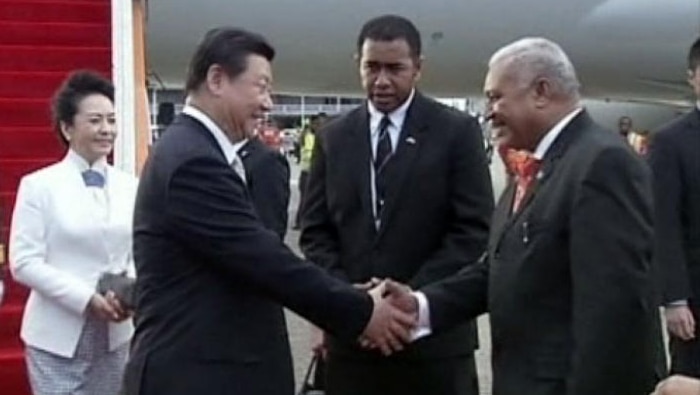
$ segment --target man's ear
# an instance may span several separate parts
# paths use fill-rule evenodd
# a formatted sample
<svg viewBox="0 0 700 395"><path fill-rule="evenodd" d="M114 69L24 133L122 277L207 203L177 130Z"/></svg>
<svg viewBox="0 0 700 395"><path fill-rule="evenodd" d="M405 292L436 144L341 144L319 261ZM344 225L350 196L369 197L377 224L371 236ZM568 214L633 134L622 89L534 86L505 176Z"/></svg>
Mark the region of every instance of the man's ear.
<svg viewBox="0 0 700 395"><path fill-rule="evenodd" d="M690 86L694 88L695 88L695 82L696 74L698 69L700 69L700 67L699 65L696 69L696 70L688 69L686 73L687 73L687 81Z"/></svg>
<svg viewBox="0 0 700 395"><path fill-rule="evenodd" d="M532 94L534 97L535 106L538 108L544 108L546 104L550 102L555 94L551 82L545 78L538 78L533 82L532 89Z"/></svg>
<svg viewBox="0 0 700 395"><path fill-rule="evenodd" d="M414 60L416 69L416 74L413 81L417 82L421 79L422 73L423 68L425 63L425 57L422 55L420 56Z"/></svg>
<svg viewBox="0 0 700 395"><path fill-rule="evenodd" d="M223 86L224 81L227 76L225 72L221 66L217 64L212 64L207 71L206 79L205 84L208 90L214 95L218 96L220 93Z"/></svg>

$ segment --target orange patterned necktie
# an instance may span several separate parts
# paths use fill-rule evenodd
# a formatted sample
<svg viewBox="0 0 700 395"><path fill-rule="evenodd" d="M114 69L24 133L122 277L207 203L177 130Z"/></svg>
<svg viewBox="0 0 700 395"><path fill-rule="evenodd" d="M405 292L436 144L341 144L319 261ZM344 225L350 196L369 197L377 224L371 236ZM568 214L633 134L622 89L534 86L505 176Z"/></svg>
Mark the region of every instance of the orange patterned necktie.
<svg viewBox="0 0 700 395"><path fill-rule="evenodd" d="M517 186L512 208L513 213L518 212L523 199L532 183L540 167L540 160L536 159L530 152L521 150L507 149L505 156L506 164L509 170L516 178Z"/></svg>

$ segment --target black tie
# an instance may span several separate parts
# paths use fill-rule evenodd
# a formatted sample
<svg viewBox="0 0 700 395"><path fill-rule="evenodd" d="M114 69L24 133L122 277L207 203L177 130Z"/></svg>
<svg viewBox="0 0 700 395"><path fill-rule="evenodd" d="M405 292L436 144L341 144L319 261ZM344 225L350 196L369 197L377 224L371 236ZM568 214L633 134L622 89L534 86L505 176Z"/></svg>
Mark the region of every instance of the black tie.
<svg viewBox="0 0 700 395"><path fill-rule="evenodd" d="M385 115L380 122L376 153L374 162L375 178L375 185L376 199L375 203L376 207L376 218L381 218L381 211L384 205L384 201L386 189L386 172L384 171L386 164L390 158L392 153L392 145L390 135L388 130L391 123L389 117Z"/></svg>

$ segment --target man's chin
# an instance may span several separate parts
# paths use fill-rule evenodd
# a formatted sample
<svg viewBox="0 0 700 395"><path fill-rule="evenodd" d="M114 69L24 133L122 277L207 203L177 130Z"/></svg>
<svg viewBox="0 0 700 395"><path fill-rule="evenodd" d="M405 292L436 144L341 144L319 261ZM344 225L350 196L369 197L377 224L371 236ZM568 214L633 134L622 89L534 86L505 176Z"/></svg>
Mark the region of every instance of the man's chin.
<svg viewBox="0 0 700 395"><path fill-rule="evenodd" d="M383 98L379 99L375 97L372 101L372 103L377 110L381 112L388 113L394 111L398 106L396 100L388 98Z"/></svg>

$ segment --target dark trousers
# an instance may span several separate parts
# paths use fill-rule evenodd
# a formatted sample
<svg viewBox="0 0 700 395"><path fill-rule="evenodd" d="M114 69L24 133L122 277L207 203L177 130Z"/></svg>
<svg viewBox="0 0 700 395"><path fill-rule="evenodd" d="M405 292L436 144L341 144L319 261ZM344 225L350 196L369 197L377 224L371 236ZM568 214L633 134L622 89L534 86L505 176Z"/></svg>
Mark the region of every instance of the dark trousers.
<svg viewBox="0 0 700 395"><path fill-rule="evenodd" d="M678 338L671 334L669 342L669 349L671 360L671 374L680 374L696 378L700 378L700 323L698 319L700 311L697 306L692 306L691 310L696 322L695 331L695 338L689 341L685 341Z"/></svg>
<svg viewBox="0 0 700 395"><path fill-rule="evenodd" d="M306 188L307 187L309 171L301 171L299 177L299 181L298 185L299 191L299 199L298 206L295 219L294 227L298 229L301 224L301 214L303 206Z"/></svg>
<svg viewBox="0 0 700 395"><path fill-rule="evenodd" d="M473 356L464 356L439 359L413 360L399 360L394 358L380 359L357 359L329 356L326 368L326 395L424 395L428 394L445 395L479 395L477 372Z"/></svg>

